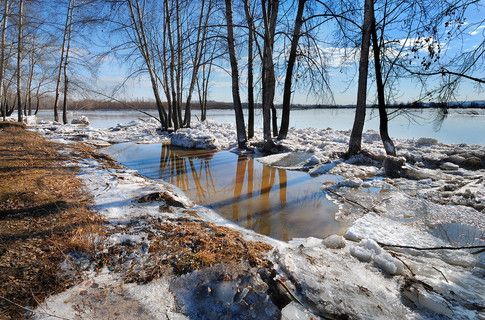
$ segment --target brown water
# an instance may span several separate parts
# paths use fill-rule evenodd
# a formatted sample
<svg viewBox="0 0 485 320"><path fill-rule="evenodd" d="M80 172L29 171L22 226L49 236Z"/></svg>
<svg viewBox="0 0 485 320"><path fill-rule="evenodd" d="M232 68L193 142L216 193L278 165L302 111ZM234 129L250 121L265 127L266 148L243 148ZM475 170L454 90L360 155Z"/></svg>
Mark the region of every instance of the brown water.
<svg viewBox="0 0 485 320"><path fill-rule="evenodd" d="M305 172L285 170L264 165L249 156L239 155L226 151L216 152L175 148L170 146L152 145L140 145L128 143L109 146L108 151L116 160L150 178L160 178L175 185L185 192L194 202L212 208L222 216L248 229L285 241L295 237L322 237L343 231L344 226L333 218L337 209L335 204L326 198L320 187L325 182L338 180L336 176L328 176L311 177Z"/></svg>

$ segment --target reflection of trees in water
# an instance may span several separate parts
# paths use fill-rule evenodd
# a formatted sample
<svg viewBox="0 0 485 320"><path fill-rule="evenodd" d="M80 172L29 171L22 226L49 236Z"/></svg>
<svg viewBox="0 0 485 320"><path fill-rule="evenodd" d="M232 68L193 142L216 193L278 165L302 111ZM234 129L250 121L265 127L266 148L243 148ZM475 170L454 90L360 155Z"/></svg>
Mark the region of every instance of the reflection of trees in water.
<svg viewBox="0 0 485 320"><path fill-rule="evenodd" d="M282 238L288 241L288 231L286 221L286 215L281 211L286 207L287 189L287 177L286 170L267 166L261 166L261 179L259 193L254 193L254 159L239 155L237 163L234 187L234 196L231 207L233 219L237 221L245 220L245 226L253 229L260 233L269 235L275 232L274 226L282 230ZM279 190L279 203L278 207L272 206L271 190L276 186L276 176L278 172ZM242 207L246 209L245 217L241 217L241 203L245 200L247 205ZM245 180L247 183L247 194L242 196ZM272 225L272 221L276 221L277 226ZM279 215L277 219L273 219L275 214Z"/></svg>
<svg viewBox="0 0 485 320"><path fill-rule="evenodd" d="M161 177L185 191L193 190L197 202L207 204L217 210L224 211L224 208L229 209L230 218L234 221L239 222L246 227L251 228L260 233L269 235L281 229L281 236L282 240L288 240L288 232L286 214L283 210L287 205L287 187L288 183L286 170L267 166L255 166L253 158L242 155L238 156L236 164L233 190L229 191L218 190L216 181L214 181L213 172L215 165L211 162L213 153L191 152L184 150L173 149L168 146L163 146L161 152L160 165ZM271 197L271 191L276 187L279 191L273 195L280 201L273 207L275 199ZM227 192L223 200L217 200L221 196L220 192ZM256 182L254 177L260 177L260 183ZM259 190L255 190L255 184L259 186ZM278 224L272 227L272 222Z"/></svg>
<svg viewBox="0 0 485 320"><path fill-rule="evenodd" d="M279 177L279 194L280 206L283 210L286 206L286 199L287 181L287 177L286 170L282 169L278 169ZM284 241L288 241L289 239L288 228L286 218L286 214L282 214L280 218L282 234L281 236Z"/></svg>
<svg viewBox="0 0 485 320"><path fill-rule="evenodd" d="M240 215L240 208L239 204L242 192L243 187L246 168L247 158L243 157L244 156L239 155L237 160L236 169L236 173L234 187L234 200L232 206L232 219L235 221L239 221Z"/></svg>
<svg viewBox="0 0 485 320"><path fill-rule="evenodd" d="M274 173L276 169L272 167L267 166L263 166L262 173L260 193L260 210L258 210L258 214L256 215L257 223L257 230L264 234L271 234L270 211L271 206L270 203L270 191L274 183Z"/></svg>
<svg viewBox="0 0 485 320"><path fill-rule="evenodd" d="M210 161L212 158L212 153L206 152L190 152L186 150L181 150L175 149L169 146L163 146L161 151L160 166L162 179L163 178L181 189L185 191L189 190L191 186L190 180L192 180L196 191L197 202L205 202L207 195L216 192L216 188L212 174L210 165Z"/></svg>

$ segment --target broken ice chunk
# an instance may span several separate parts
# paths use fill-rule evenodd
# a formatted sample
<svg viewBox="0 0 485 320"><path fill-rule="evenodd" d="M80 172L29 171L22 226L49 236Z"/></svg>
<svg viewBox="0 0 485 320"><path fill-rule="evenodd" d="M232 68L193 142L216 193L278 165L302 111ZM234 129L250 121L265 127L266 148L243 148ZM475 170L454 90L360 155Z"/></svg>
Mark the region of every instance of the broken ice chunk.
<svg viewBox="0 0 485 320"><path fill-rule="evenodd" d="M340 249L345 247L346 245L345 239L341 236L337 235L333 234L335 235L331 235L323 240L323 244L328 248L333 249Z"/></svg>

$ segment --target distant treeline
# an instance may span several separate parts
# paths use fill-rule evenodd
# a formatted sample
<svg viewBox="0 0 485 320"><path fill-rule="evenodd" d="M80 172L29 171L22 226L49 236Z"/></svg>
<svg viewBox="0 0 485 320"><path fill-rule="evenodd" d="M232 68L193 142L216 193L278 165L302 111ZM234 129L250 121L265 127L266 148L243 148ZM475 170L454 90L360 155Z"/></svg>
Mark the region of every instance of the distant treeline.
<svg viewBox="0 0 485 320"><path fill-rule="evenodd" d="M131 110L135 109L146 110L156 110L156 105L155 101L147 100L119 101L120 102L85 99L87 100L82 100L72 101L70 108L72 110ZM431 102L416 102L392 104L388 105L388 108L395 109L412 109L435 108L447 108L451 109L464 108L470 108L485 109L485 101L470 101L468 102L451 102L447 103ZM353 109L356 105L317 104L313 105L309 104L294 104L291 109ZM233 104L230 102L208 101L207 109L233 109ZM40 109L47 110L52 108L49 99L45 99L42 103ZM201 105L193 101L192 108L199 110ZM368 108L377 108L377 105L369 105ZM247 108L247 104L243 102L243 108ZM280 109L282 105L278 104L276 108ZM256 103L256 107L260 108L262 106Z"/></svg>

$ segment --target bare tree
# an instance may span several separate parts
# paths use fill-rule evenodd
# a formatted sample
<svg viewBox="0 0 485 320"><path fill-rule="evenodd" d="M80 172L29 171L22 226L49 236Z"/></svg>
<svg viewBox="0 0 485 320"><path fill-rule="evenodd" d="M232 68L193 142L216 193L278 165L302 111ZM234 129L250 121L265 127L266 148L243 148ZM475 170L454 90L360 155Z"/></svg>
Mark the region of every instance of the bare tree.
<svg viewBox="0 0 485 320"><path fill-rule="evenodd" d="M354 122L349 143L348 155L354 155L361 151L361 143L366 111L367 85L369 55L369 51L373 12L373 0L365 0L364 9L364 20L362 28L362 37L360 53L357 101Z"/></svg>
<svg viewBox="0 0 485 320"><path fill-rule="evenodd" d="M55 92L54 109L54 119L57 123L59 121L58 108L59 99L60 93L60 87L62 75L63 65L64 64L65 48L68 34L69 24L71 14L72 2L75 0L69 0L65 19L65 23L63 31L63 37L61 49L61 53L58 65L58 70L56 84Z"/></svg>
<svg viewBox="0 0 485 320"><path fill-rule="evenodd" d="M233 25L232 6L232 0L225 0L225 13L227 28L227 43L228 49L231 68L232 87L232 91L235 114L236 124L237 137L238 143L239 148L245 148L247 141L245 125L244 118L240 96L239 89L239 74L237 60L235 50Z"/></svg>
<svg viewBox="0 0 485 320"><path fill-rule="evenodd" d="M262 98L263 120L263 127L264 149L270 151L274 146L271 133L271 112L273 109L273 132L277 134L276 111L274 105L274 100L276 83L273 56L273 52L275 37L276 25L278 13L279 1L277 0L261 0L264 30L264 37L262 68Z"/></svg>
<svg viewBox="0 0 485 320"><path fill-rule="evenodd" d="M394 144L388 133L388 117L386 109L384 86L382 75L380 57L381 54L379 41L377 36L376 25L374 10L372 10L371 25L372 44L374 57L375 74L378 102L379 118L380 122L379 127L381 139L383 143L385 151L389 155L396 156L396 149Z"/></svg>
<svg viewBox="0 0 485 320"><path fill-rule="evenodd" d="M296 61L297 55L297 48L301 33L301 29L303 22L303 14L306 2L306 0L299 0L298 3L297 13L295 19L288 60L287 65L283 92L282 115L280 129L278 137L281 140L286 138L288 133L290 114L291 92L293 74L294 66Z"/></svg>
<svg viewBox="0 0 485 320"><path fill-rule="evenodd" d="M4 79L5 59L5 52L6 40L8 20L9 10L9 0L4 0L4 7L2 21L2 25L0 49L0 104L1 102L3 121L6 121L7 107L3 100L3 96L7 93L3 91L4 87L3 83Z"/></svg>
<svg viewBox="0 0 485 320"><path fill-rule="evenodd" d="M21 85L21 80L22 72L21 74L22 53L23 31L23 12L24 4L23 0L19 0L18 19L18 28L17 51L17 98L18 118L18 122L22 122L23 118L22 116Z"/></svg>
<svg viewBox="0 0 485 320"><path fill-rule="evenodd" d="M201 0L200 13L198 21L196 41L195 48L195 52L192 61L192 70L188 92L185 107L184 124L186 127L190 127L191 113L191 100L192 96L198 76L199 69L201 64L204 53L206 42L208 23L209 18L212 11L213 0L208 0L208 4L206 6L206 0ZM207 12L205 11L205 7L207 7Z"/></svg>
<svg viewBox="0 0 485 320"><path fill-rule="evenodd" d="M131 21L131 27L134 34L134 41L145 63L147 71L149 75L152 88L156 103L160 121L161 121L162 129L168 129L167 124L167 114L161 100L157 77L148 41L142 12L140 8L139 0L127 0L126 4L127 4Z"/></svg>
<svg viewBox="0 0 485 320"><path fill-rule="evenodd" d="M200 74L201 79L199 81L199 77L197 77L197 85L199 100L199 104L201 112L201 121L205 121L207 116L207 106L209 87L209 83L211 75L213 64L214 57L217 47L216 43L211 47L213 48L209 52L205 51L204 54L204 62L202 65L201 76Z"/></svg>
<svg viewBox="0 0 485 320"><path fill-rule="evenodd" d="M69 20L67 28L67 43L65 51L65 56L63 62L64 87L63 100L63 123L66 124L68 123L67 114L67 106L68 86L69 84L67 67L68 67L69 56L71 44L73 24L73 13L75 5L75 0L70 0L70 12L68 14Z"/></svg>
<svg viewBox="0 0 485 320"><path fill-rule="evenodd" d="M254 134L254 80L253 65L254 55L253 57L254 49L253 47L255 39L255 29L253 15L251 11L250 4L250 0L245 0L244 5L245 15L248 28L248 50L247 69L248 101L248 137L249 139L253 138Z"/></svg>

